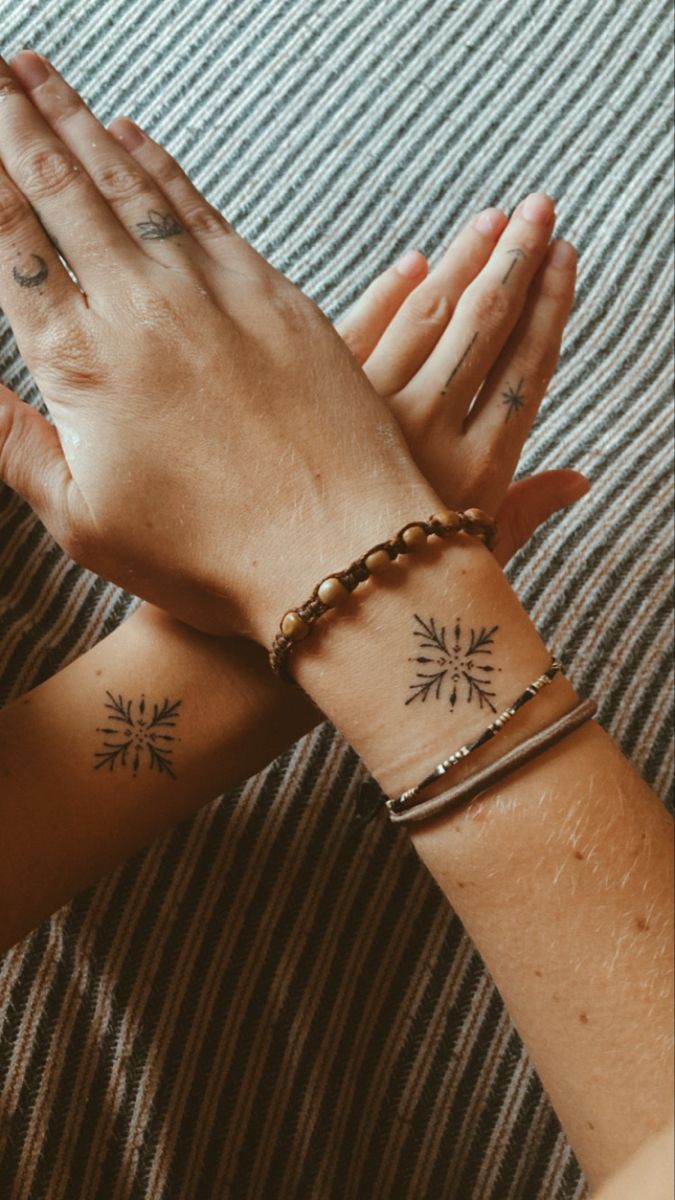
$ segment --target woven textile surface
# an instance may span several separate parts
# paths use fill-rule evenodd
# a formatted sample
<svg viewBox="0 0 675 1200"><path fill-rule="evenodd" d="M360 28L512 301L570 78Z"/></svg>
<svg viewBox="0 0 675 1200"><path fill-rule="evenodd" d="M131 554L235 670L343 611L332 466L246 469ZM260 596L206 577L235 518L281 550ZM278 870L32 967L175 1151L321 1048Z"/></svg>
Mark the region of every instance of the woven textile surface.
<svg viewBox="0 0 675 1200"><path fill-rule="evenodd" d="M591 496L546 526L509 569L521 598L581 693L597 696L600 720L667 804L672 802L671 493L672 21L670 0L212 0L44 0L28 3L0 0L2 52L30 46L49 55L105 120L127 112L169 148L244 236L336 318L374 275L411 244L435 256L470 212L493 203L508 208L529 191L542 188L557 198L558 234L574 240L580 255L578 295L559 367L524 457L523 470L574 465L594 481ZM26 1200L581 1200L588 1187L480 957L401 831L380 819L355 838L347 826L363 767L335 731L325 724L235 793L220 797L53 916L0 960L0 1196ZM57 671L119 625L137 601L69 562L22 502L0 488L0 701L6 702ZM6 323L0 325L2 380L33 404L39 399Z"/></svg>

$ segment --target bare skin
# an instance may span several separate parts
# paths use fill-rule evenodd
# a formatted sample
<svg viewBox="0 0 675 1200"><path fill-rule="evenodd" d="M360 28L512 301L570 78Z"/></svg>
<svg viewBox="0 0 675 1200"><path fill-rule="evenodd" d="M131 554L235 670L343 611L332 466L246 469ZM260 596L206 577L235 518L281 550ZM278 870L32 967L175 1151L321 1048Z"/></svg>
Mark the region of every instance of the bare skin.
<svg viewBox="0 0 675 1200"><path fill-rule="evenodd" d="M52 71L39 81L33 56L14 63L32 98L8 74L0 129L2 233L0 237L0 298L63 438L63 443L9 398L3 406L1 471L81 560L152 600L162 596L176 614L204 629L248 635L268 647L282 612L308 595L315 582L406 523L438 510L442 498L412 459L393 415L320 313L216 218L173 167L167 171L163 195L140 167L140 147L118 148ZM672 1116L672 824L658 801L598 726L590 723L464 810L410 830L414 845L463 920L501 991L591 1183L601 1184ZM294 676L349 739L388 795L397 795L485 725L483 706L466 695L455 705L444 692L428 704L408 705L415 614L469 632L491 629L494 706L510 703L549 661L549 654L487 549L461 536L427 545L356 595L294 653ZM546 255L555 218L552 200L538 193L516 211L484 269L468 286L427 362L435 422L464 432L466 455L479 421L508 420L511 429L525 410L527 366L503 389L475 391L485 376L479 348L489 343L494 374ZM570 682L560 676L499 735L502 750L563 714L577 700ZM81 284L76 289L34 217L30 205L60 243ZM183 189L192 220L179 234L172 190ZM162 528L148 528L157 512L147 497L160 489L168 501ZM496 753L492 742L468 766L476 769ZM221 398L226 419L213 423L213 397ZM131 529L125 519L130 499L139 518ZM117 305L106 289L114 271ZM82 220L68 220L75 203Z"/></svg>

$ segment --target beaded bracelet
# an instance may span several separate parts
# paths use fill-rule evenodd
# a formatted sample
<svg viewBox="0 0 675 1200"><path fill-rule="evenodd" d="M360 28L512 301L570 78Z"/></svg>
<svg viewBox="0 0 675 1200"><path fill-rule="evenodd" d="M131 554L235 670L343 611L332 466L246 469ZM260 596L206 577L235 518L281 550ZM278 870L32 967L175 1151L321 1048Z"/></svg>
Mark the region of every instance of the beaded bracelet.
<svg viewBox="0 0 675 1200"><path fill-rule="evenodd" d="M410 807L398 813L390 811L390 820L395 823L418 822L462 806L474 800L519 768L529 763L573 733L594 716L597 710L597 703L592 698L583 701L550 725L539 731L524 742L508 751L497 760L447 791Z"/></svg>
<svg viewBox="0 0 675 1200"><path fill-rule="evenodd" d="M432 516L426 521L409 522L390 540L376 545L342 571L330 575L318 584L307 601L284 615L270 652L270 664L273 671L284 679L293 682L287 671L288 657L294 645L308 636L317 620L326 612L341 605L355 589L372 575L378 575L400 556L409 554L425 546L431 534L444 539L459 533L465 533L480 539L491 549L496 535L496 522L480 509L472 508L464 512L444 511Z"/></svg>
<svg viewBox="0 0 675 1200"><path fill-rule="evenodd" d="M375 781L371 779L363 782L356 799L356 818L359 823L364 824L371 820L385 804L391 814L405 811L423 790L445 774L450 768L496 736L521 708L535 697L543 688L549 684L562 669L562 665L558 659L552 657L549 667L539 676L504 710L488 726L482 733L458 749L440 763L418 783L397 797L387 799Z"/></svg>
<svg viewBox="0 0 675 1200"><path fill-rule="evenodd" d="M447 772L451 767L490 740L506 725L519 710L539 693L543 687L547 686L562 669L561 663L552 657L549 668L530 684L507 709L498 715L482 734L456 751L432 770L422 781L395 798L387 800L387 807L390 812L400 812L410 807L410 803L426 788Z"/></svg>

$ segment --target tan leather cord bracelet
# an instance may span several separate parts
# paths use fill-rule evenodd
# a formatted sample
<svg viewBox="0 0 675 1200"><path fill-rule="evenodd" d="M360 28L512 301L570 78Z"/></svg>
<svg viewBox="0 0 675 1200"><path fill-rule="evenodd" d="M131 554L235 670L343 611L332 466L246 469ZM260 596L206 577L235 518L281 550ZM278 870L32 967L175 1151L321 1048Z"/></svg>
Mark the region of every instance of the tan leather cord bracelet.
<svg viewBox="0 0 675 1200"><path fill-rule="evenodd" d="M593 717L597 709L597 704L592 698L582 702L549 726L534 735L479 772L444 792L397 813L390 808L390 820L395 823L417 822L461 806L474 799L520 767L528 763L572 733Z"/></svg>
<svg viewBox="0 0 675 1200"><path fill-rule="evenodd" d="M496 533L496 522L480 509L472 508L464 512L444 511L434 515L426 521L414 521L407 524L389 541L378 543L346 568L327 577L318 584L307 601L284 615L270 652L270 664L273 671L290 682L294 682L287 669L288 658L294 646L307 637L320 617L328 611L339 607L358 586L387 569L400 556L411 554L424 547L431 536L446 539L456 534L464 533L482 540L491 549Z"/></svg>

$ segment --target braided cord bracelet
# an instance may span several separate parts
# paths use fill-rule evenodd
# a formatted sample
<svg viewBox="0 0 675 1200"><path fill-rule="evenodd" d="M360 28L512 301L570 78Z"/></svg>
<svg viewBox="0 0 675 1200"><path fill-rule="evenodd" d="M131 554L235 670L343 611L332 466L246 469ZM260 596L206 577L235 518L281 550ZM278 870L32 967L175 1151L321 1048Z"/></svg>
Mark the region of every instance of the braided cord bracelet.
<svg viewBox="0 0 675 1200"><path fill-rule="evenodd" d="M378 575L400 556L407 555L424 547L432 534L442 540L462 532L481 539L491 550L496 533L496 522L480 509L472 508L464 512L444 511L432 516L426 521L409 522L390 540L376 545L342 571L333 574L317 584L307 602L284 614L270 652L270 666L275 673L290 682L294 682L287 669L288 657L295 644L308 636L318 619L328 611L341 605L355 589L372 575Z"/></svg>

